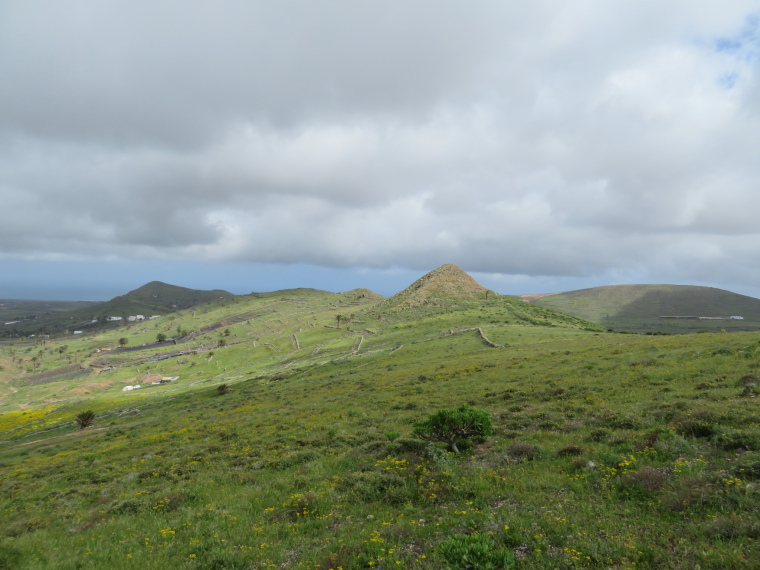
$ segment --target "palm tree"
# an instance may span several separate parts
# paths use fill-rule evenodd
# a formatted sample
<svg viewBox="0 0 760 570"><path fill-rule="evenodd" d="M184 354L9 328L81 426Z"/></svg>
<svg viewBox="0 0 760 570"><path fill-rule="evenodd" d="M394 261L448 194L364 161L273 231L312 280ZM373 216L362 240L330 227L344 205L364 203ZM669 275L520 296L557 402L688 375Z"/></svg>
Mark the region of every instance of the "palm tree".
<svg viewBox="0 0 760 570"><path fill-rule="evenodd" d="M89 426L93 424L96 416L92 410L88 410L78 414L75 419L81 430Z"/></svg>

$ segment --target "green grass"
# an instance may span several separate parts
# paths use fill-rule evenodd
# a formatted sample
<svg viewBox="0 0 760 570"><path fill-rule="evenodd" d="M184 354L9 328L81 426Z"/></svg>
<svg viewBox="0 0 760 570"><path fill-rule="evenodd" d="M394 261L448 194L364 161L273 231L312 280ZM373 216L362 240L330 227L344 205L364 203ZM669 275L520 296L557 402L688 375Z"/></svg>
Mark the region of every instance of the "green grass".
<svg viewBox="0 0 760 570"><path fill-rule="evenodd" d="M410 315L372 313L374 300L353 291L339 295L303 291L229 299L150 322L69 343L60 355L55 344L2 347L6 378L17 391L3 397L0 433L0 568L55 568L464 568L463 556L525 568L740 568L759 558L760 407L751 390L760 374L760 333L706 334L662 338L587 331L583 322L540 308L501 298L455 304L457 310ZM452 409L464 403L490 412L495 434L455 456L443 447L411 438L414 423L441 409ZM10 360L39 354L40 369L54 370L62 359L116 366L96 377L25 385L27 364ZM191 331L226 322L179 345L136 352L91 353L128 333L131 345L180 326ZM120 387L138 371L180 376L178 382L123 394ZM79 431L74 416L89 408L97 414L94 427ZM189 350L186 356L155 362L148 358L175 349ZM87 394L71 393L95 380L112 383ZM354 314L352 321L335 328L337 314ZM502 349L490 347L478 336L477 328ZM230 392L221 396L215 386L228 384ZM228 339L228 347L216 348L219 338Z"/></svg>

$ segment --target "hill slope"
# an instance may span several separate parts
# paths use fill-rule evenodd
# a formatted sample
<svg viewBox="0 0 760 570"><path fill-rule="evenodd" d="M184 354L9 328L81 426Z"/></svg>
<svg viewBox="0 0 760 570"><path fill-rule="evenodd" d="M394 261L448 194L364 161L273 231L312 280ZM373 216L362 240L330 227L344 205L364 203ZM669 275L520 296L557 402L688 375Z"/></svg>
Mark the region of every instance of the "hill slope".
<svg viewBox="0 0 760 570"><path fill-rule="evenodd" d="M519 297L540 306L547 307L599 323L608 328L633 332L695 332L699 330L718 331L722 329L737 331L760 330L760 300L750 297L715 288L692 286L668 285L614 285L546 295L524 295ZM742 316L741 320L728 319L732 316ZM685 319L672 317L695 317ZM714 320L717 316L725 319Z"/></svg>

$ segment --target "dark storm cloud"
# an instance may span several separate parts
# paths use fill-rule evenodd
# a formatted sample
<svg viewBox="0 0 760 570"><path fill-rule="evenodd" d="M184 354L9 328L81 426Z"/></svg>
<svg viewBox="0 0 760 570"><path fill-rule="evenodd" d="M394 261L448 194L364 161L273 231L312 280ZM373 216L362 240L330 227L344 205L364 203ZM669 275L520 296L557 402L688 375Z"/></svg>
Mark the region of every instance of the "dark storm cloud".
<svg viewBox="0 0 760 570"><path fill-rule="evenodd" d="M5 256L95 258L103 256L350 266L427 268L450 260L486 274L584 276L631 272L695 281L719 268L740 282L753 276L730 269L756 262L759 167L755 155L758 126L758 30L752 2L553 2L514 6L495 1L466 5L449 1L384 2L18 1L0 2L0 247Z"/></svg>

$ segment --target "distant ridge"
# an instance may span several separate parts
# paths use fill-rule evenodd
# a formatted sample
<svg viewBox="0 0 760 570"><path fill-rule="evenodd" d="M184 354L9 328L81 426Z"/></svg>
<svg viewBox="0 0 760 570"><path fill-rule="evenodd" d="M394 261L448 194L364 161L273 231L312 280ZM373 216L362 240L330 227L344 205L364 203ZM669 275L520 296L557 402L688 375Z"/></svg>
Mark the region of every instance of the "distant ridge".
<svg viewBox="0 0 760 570"><path fill-rule="evenodd" d="M122 296L116 297L102 305L119 305L125 302L138 304L153 308L173 311L186 308L221 298L234 296L233 294L223 290L197 290L169 284L158 281L152 281Z"/></svg>
<svg viewBox="0 0 760 570"><path fill-rule="evenodd" d="M546 295L520 295L521 299L539 306L550 308L598 323L610 329L633 332L695 332L699 330L716 331L724 330L739 331L760 330L760 300L755 298L712 287L680 285L612 285ZM704 318L680 319L670 318L678 316L702 317ZM743 319L729 319L738 315Z"/></svg>
<svg viewBox="0 0 760 570"><path fill-rule="evenodd" d="M100 328L109 324L108 317L120 317L124 319L129 316L140 315L147 317L154 315L163 315L213 301L221 298L234 297L232 293L221 290L212 290L208 291L191 289L157 281L153 281L134 290L105 302L89 304L85 307L50 315L45 315L0 328L5 333L25 335L32 333L39 334L57 333L66 330L88 330Z"/></svg>

